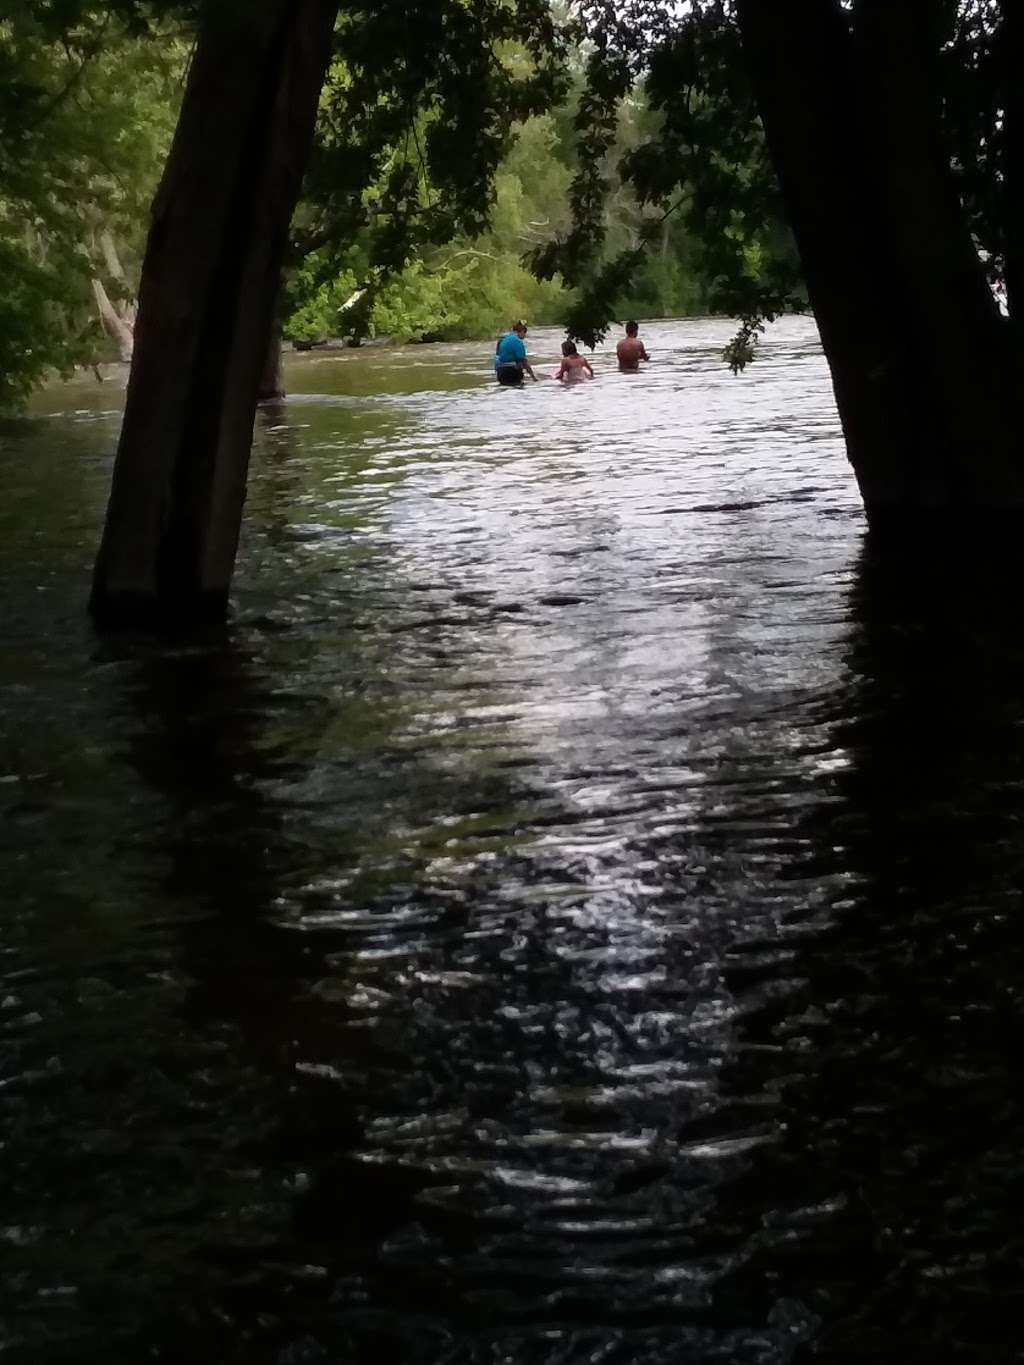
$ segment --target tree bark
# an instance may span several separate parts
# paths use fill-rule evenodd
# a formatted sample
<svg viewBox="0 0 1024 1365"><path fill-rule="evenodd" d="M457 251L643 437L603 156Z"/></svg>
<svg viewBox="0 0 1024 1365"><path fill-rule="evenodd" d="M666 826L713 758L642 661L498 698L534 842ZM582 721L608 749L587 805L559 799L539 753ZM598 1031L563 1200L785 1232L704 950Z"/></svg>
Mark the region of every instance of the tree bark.
<svg viewBox="0 0 1024 1365"><path fill-rule="evenodd" d="M940 38L933 0L858 0L854 7L854 60L866 160L891 260L890 275L901 282L902 306L893 323L903 325L919 380L929 425L927 458L937 477L938 506L956 508L958 517L967 509L1024 508L1024 472L1019 463L1019 442L1006 397L1010 376L1009 337L972 238L943 141L938 63Z"/></svg>
<svg viewBox="0 0 1024 1365"><path fill-rule="evenodd" d="M737 7L743 41L769 149L781 185L832 378L849 454L865 500L873 488L894 502L904 495L909 479L900 459L913 435L902 400L903 343L892 328L878 285L888 269L876 226L866 212L867 195L852 108L853 95L845 19L831 0L781 0L773 7L756 0L739 0Z"/></svg>
<svg viewBox="0 0 1024 1365"><path fill-rule="evenodd" d="M272 326L268 343L266 347L258 391L258 400L260 403L283 399L286 395L283 364L282 339L278 326Z"/></svg>
<svg viewBox="0 0 1024 1365"><path fill-rule="evenodd" d="M122 324L134 334L134 329L137 318L137 302L135 298L111 233L104 229L99 235L98 244L108 275L119 287L121 297L114 306L116 313Z"/></svg>
<svg viewBox="0 0 1024 1365"><path fill-rule="evenodd" d="M831 372L847 445L873 531L901 538L922 531L959 534L1018 522L1024 514L1024 481L1017 438L1005 416L1008 342L969 235L939 136L937 99L930 68L928 6L921 0L860 0L851 19L834 0L738 0L737 11L769 148L778 173Z"/></svg>
<svg viewBox="0 0 1024 1365"><path fill-rule="evenodd" d="M1002 82L1005 98L1002 157L1003 189L1003 219L1005 226L1005 268L1004 279L1009 316L1020 326L1024 323L1024 19L1019 0L1002 0L999 36Z"/></svg>
<svg viewBox="0 0 1024 1365"><path fill-rule="evenodd" d="M172 149L157 196L142 274L135 352L105 529L96 568L90 609L101 623L153 622L164 618L215 619L224 616L239 535L254 415L288 231L312 137L319 95L330 54L337 0L264 0L258 7L222 0L206 6Z"/></svg>
<svg viewBox="0 0 1024 1365"><path fill-rule="evenodd" d="M122 362L132 361L134 339L132 325L122 317L111 301L103 284L97 277L92 280L93 291L101 321L108 334L118 347L119 356Z"/></svg>

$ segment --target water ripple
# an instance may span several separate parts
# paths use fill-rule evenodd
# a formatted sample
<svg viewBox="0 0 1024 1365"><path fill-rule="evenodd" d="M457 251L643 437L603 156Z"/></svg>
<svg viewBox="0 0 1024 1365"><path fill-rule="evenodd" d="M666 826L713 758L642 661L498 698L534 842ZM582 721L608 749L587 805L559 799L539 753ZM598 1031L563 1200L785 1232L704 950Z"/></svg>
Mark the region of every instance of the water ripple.
<svg viewBox="0 0 1024 1365"><path fill-rule="evenodd" d="M1008 1219L1023 1123L999 1040L1015 1035L1021 995L1013 900L1020 877L1021 708L1017 656L993 669L960 665L1012 646L970 636L961 651L908 635L857 564L861 518L812 325L793 318L768 331L762 359L741 381L719 367L729 323L649 324L650 369L623 377L599 354L594 385L498 391L479 346L311 355L293 362L289 403L260 413L231 631L186 642L97 641L82 611L117 420L86 380L44 394L38 416L2 431L6 651L0 686L9 721L0 768L8 907L0 960L0 1121L6 1166L2 1243L14 1264L4 1350L12 1361L187 1359L277 1365L393 1360L414 1365L787 1365L800 1359L929 1360L998 1361L1020 1235ZM968 611L943 621L939 642L982 628ZM530 336L541 366L555 358L557 335Z"/></svg>

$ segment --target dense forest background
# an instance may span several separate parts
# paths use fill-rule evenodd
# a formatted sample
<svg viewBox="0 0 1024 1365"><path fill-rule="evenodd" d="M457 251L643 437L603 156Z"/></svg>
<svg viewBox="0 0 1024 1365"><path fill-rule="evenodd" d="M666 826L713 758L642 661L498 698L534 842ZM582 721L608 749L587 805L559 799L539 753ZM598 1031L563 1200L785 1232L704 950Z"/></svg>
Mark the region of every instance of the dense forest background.
<svg viewBox="0 0 1024 1365"><path fill-rule="evenodd" d="M151 207L174 130L194 35L181 18L135 28L110 12L100 21L61 31L27 12L0 21L0 267L6 284L0 303L0 403L15 404L48 374L131 357L136 293ZM424 154L432 116L427 109L378 157L376 182L361 190L350 224L322 234L324 200L345 191L333 106L346 92L348 73L338 61L329 75L306 194L297 211L279 311L283 336L303 347L330 338L452 339L490 336L515 316L550 325L570 317L576 297L558 274L542 280L531 271L527 258L570 229L586 56L581 49L556 108L498 129L506 152L494 182L487 230L422 240L405 231L402 252L382 255L396 174L415 177L425 211L432 207L431 173ZM663 117L641 84L622 101L603 170L610 188L603 207L603 251L612 258L632 250L641 254L614 302L619 316L686 316L716 311L715 253L686 226L685 216L644 201L620 166L658 134ZM753 234L738 223L721 228L739 238L745 269L756 278L767 246L775 260L792 252L785 230L772 223ZM529 59L511 43L500 56L513 72Z"/></svg>

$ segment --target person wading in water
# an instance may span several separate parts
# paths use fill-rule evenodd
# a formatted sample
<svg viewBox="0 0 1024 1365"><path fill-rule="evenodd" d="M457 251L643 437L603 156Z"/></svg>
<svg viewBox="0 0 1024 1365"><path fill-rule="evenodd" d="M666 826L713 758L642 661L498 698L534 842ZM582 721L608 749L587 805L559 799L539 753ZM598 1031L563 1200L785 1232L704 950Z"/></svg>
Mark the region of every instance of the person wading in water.
<svg viewBox="0 0 1024 1365"><path fill-rule="evenodd" d="M594 372L589 362L586 358L579 355L576 345L572 341L567 341L562 344L562 351L563 359L560 368L554 377L567 383L579 382L585 379L594 377Z"/></svg>
<svg viewBox="0 0 1024 1365"><path fill-rule="evenodd" d="M528 330L525 322L517 321L511 330L500 337L497 343L494 361L496 377L499 384L509 386L523 386L524 374L528 374L536 383L537 377L528 361L524 339Z"/></svg>
<svg viewBox="0 0 1024 1365"><path fill-rule="evenodd" d="M617 343L616 352L620 371L627 372L638 372L640 360L649 361L650 357L638 335L638 322L630 320L625 324L625 336Z"/></svg>

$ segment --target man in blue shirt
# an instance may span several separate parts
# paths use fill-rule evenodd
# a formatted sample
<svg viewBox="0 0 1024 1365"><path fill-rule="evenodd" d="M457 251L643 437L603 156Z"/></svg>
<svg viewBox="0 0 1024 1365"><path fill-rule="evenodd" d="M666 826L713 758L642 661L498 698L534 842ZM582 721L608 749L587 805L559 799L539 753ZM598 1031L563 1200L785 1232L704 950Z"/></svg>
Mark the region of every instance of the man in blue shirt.
<svg viewBox="0 0 1024 1365"><path fill-rule="evenodd" d="M500 337L496 347L494 362L496 377L499 384L511 386L522 386L525 372L536 382L537 377L528 361L524 339L527 333L527 328L525 322L517 321L511 330Z"/></svg>

